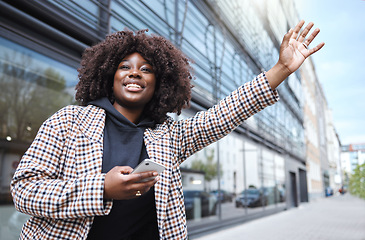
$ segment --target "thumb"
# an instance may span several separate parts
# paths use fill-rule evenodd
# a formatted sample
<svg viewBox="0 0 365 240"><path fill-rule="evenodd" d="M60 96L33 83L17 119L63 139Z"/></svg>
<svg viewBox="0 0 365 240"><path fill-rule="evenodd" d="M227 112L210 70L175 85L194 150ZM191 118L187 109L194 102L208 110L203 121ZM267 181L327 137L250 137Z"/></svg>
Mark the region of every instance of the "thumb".
<svg viewBox="0 0 365 240"><path fill-rule="evenodd" d="M284 36L280 47L281 49L282 50L288 46L290 41L290 39L293 34L293 29L291 28Z"/></svg>

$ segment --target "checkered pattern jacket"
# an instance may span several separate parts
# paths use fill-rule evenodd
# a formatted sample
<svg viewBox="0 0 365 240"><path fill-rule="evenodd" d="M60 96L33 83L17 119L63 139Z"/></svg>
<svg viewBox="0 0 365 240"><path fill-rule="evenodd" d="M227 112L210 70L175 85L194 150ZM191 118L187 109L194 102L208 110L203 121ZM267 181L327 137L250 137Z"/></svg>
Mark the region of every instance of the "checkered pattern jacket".
<svg viewBox="0 0 365 240"><path fill-rule="evenodd" d="M16 209L32 216L23 227L20 239L86 239L94 217L108 214L111 210L113 204L112 200L103 200L103 188L105 174L101 173L103 150L103 132L105 121L105 111L98 107L90 105L85 107L77 106L66 106L44 122L30 147L24 155L16 171L11 184L11 190ZM166 170L162 173L160 181L155 184L155 197L160 239L187 239L187 230L182 185L179 166L182 162L194 153L225 136L232 131L247 118L278 100L277 92L271 89L263 72L251 82L245 84L207 111L197 113L194 117L179 121L168 119L154 129L146 129L144 139L148 153L151 159L166 166Z"/></svg>

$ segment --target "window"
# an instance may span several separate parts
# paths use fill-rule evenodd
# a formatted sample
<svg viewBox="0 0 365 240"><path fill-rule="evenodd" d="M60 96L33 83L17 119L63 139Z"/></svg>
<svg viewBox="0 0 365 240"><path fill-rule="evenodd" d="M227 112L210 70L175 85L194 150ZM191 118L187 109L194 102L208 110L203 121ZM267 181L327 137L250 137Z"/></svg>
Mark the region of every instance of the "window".
<svg viewBox="0 0 365 240"><path fill-rule="evenodd" d="M64 106L74 103L74 88L77 81L77 71L73 68L32 50L0 37L0 152L0 218L1 224L0 231L3 234L8 234L9 239L18 239L22 226L28 217L27 215L17 212L13 206L9 188L10 182L20 159L34 138L41 124L52 114ZM6 232L11 229L10 233Z"/></svg>

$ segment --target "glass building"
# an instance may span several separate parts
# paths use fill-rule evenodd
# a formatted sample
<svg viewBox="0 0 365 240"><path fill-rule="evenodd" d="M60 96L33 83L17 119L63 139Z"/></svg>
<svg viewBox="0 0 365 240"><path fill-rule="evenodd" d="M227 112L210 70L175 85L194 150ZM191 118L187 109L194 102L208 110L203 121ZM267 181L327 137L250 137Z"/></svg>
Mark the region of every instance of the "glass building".
<svg viewBox="0 0 365 240"><path fill-rule="evenodd" d="M104 39L106 34L127 28L132 30L149 29L150 33L161 35L170 40L194 61L195 85L190 109L186 109L181 116L172 115L177 119L191 116L198 111L207 109L242 84L251 80L262 71L271 68L278 58L279 47L282 37L298 20L292 1L269 1L256 4L252 1L176 0L127 1L119 0L86 0L82 1L56 0L22 1L0 0L0 207L0 239L16 239L27 216L16 212L12 204L9 186L13 174L21 157L30 144L42 122L62 107L71 104L77 104L74 99L74 88L77 82L77 70L83 49ZM282 101L250 118L227 137L199 152L181 166L189 235L221 226L274 213L292 207L308 200L307 192L303 114L303 98L300 73L294 73L278 90Z"/></svg>

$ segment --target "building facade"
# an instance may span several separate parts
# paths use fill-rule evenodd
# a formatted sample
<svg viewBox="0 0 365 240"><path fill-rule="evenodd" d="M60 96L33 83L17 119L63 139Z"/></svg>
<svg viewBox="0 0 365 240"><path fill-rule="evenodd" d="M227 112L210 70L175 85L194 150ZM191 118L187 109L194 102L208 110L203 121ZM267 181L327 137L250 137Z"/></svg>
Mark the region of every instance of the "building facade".
<svg viewBox="0 0 365 240"><path fill-rule="evenodd" d="M328 108L327 102L320 83L315 71L315 67L311 59L308 59L303 65L300 70L302 78L302 88L304 93L305 99L303 111L304 111L304 121L306 145L306 156L308 191L309 200L331 195L339 190L343 184L343 178L340 158L341 150L341 143L333 123L331 109Z"/></svg>
<svg viewBox="0 0 365 240"><path fill-rule="evenodd" d="M187 1L173 0L129 1L115 0L98 0L72 1L62 0L22 1L0 0L0 6L0 127L0 215L4 217L2 230L6 236L14 234L6 231L12 227L18 229L26 217L16 213L11 204L9 189L10 180L22 155L30 144L42 122L63 106L76 103L74 99L74 88L77 82L77 70L83 49L104 39L105 35L126 28L133 30L145 29L169 39L194 61L195 85L190 109L186 109L181 116L172 115L176 120L191 116L198 111L207 109L242 84L249 81L262 71L267 70L275 64L278 58L280 43L283 35L300 20L291 0L260 1L259 5L252 1L208 0ZM197 153L182 165L182 178L185 189L189 234L226 224L276 212L298 205L309 200L308 192L320 195L327 183L326 173L328 158L325 131L321 132L326 126L325 109L320 108L325 98L316 99L318 89L313 64L305 65L305 71L298 71L278 88L281 101L250 118L227 137ZM308 103L303 88L307 89L312 102ZM231 202L223 199L223 193L231 197Z"/></svg>
<svg viewBox="0 0 365 240"><path fill-rule="evenodd" d="M333 191L333 193L337 193L343 185L342 167L341 162L341 142L335 128L333 124L332 116L332 112L329 108L326 115L327 123L327 145L329 173L329 190Z"/></svg>
<svg viewBox="0 0 365 240"><path fill-rule="evenodd" d="M310 199L314 199L323 196L324 185L323 182L323 177L321 167L321 159L319 139L320 139L320 134L318 122L318 114L322 112L317 111L317 107L319 106L316 95L317 93L316 87L320 85L317 84L318 80L315 71L313 63L309 58L302 66L300 70L302 73L302 84L305 97L304 110L304 124L306 131L305 130L306 146L306 162L308 173L307 179L308 185L308 193ZM323 120L323 114L322 117Z"/></svg>
<svg viewBox="0 0 365 240"><path fill-rule="evenodd" d="M365 163L365 144L358 143L354 143L354 144L343 145L341 148L341 162L343 171L349 175L353 174L355 168L359 165L361 165Z"/></svg>

